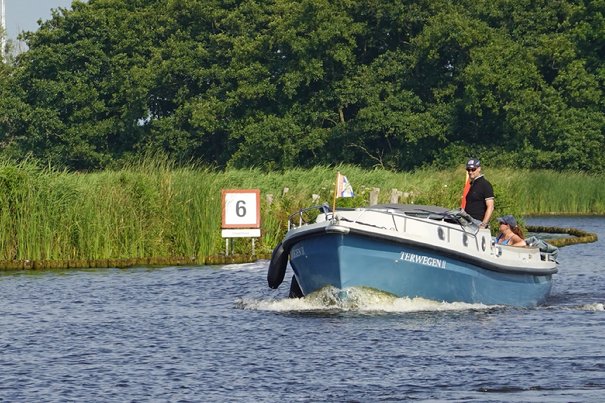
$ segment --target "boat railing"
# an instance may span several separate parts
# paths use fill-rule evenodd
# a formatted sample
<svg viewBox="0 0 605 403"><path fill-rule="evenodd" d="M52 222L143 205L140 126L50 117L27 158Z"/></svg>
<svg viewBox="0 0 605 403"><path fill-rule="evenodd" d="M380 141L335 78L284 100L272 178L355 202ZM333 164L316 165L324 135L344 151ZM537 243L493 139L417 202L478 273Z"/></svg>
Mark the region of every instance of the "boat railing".
<svg viewBox="0 0 605 403"><path fill-rule="evenodd" d="M321 205L317 205L298 210L298 211L292 214L288 218L288 230L302 226L316 221L319 216L324 215L323 219L326 220L330 219L333 214L330 207L325 203Z"/></svg>
<svg viewBox="0 0 605 403"><path fill-rule="evenodd" d="M396 217L415 220L436 225L443 221L454 224L459 224L464 232L471 233L476 235L479 229L470 215L460 209L455 210L433 211L420 209L412 211L386 207L382 206L363 208L365 209L359 209L360 213L353 221L361 224L365 224L361 220L365 213L373 212L388 213L392 217L394 228L398 231Z"/></svg>
<svg viewBox="0 0 605 403"><path fill-rule="evenodd" d="M557 258L557 254L556 253L544 252L540 251L541 260L548 261L550 261L558 263L556 259Z"/></svg>
<svg viewBox="0 0 605 403"><path fill-rule="evenodd" d="M364 218L369 214L374 213L386 213L390 216L392 221L390 225L397 231L400 231L397 219L419 221L429 224L440 225L441 221L460 225L461 231L475 235L478 233L479 228L473 221L472 217L462 210L451 210L435 211L424 209L420 206L416 209L403 209L382 205L373 206L361 208L338 208L334 213L327 203L322 204L300 209L288 217L288 230L316 222L333 220L338 221L346 221L368 226L377 227L375 223L365 222ZM338 214L339 212L356 213L347 217Z"/></svg>

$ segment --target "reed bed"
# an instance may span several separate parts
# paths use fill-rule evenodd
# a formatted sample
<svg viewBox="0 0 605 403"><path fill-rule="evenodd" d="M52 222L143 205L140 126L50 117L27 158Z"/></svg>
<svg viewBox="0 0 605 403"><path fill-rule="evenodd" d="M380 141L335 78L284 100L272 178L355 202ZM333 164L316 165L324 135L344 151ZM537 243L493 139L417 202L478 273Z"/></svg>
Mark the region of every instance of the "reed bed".
<svg viewBox="0 0 605 403"><path fill-rule="evenodd" d="M378 202L389 203L393 189L400 192L399 201L404 203L433 204L454 208L458 207L465 176L463 168L450 171L419 170L415 172L399 173L381 170L366 170L352 166L321 167L265 173L256 169L219 171L197 166L177 167L160 159L149 159L117 170L82 174L41 168L28 161L17 163L0 160L0 261L50 262L59 261L91 266L97 262L157 262L167 258L187 262L205 262L209 256L224 253L225 243L221 236L221 189L238 189L257 188L261 190L261 212L262 234L255 246L258 254L269 254L285 232L288 214L313 204L332 203L336 172L340 171L348 177L356 194L352 199L336 199L339 206L367 205L370 192L380 189ZM605 214L605 176L571 172L501 170L484 168L484 172L495 188L498 214ZM247 239L236 239L233 244L235 254L250 254L251 242Z"/></svg>

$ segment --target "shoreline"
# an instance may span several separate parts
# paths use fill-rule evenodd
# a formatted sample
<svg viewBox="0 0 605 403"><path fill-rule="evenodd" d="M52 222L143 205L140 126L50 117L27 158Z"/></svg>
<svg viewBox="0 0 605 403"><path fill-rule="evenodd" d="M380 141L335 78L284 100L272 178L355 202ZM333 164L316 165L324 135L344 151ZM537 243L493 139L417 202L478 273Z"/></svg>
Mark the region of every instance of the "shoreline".
<svg viewBox="0 0 605 403"><path fill-rule="evenodd" d="M271 254L262 254L254 255L241 254L228 256L222 255L215 255L206 257L202 262L194 257L187 258L183 257L130 258L112 259L85 259L63 260L22 260L4 261L0 260L0 272L17 271L36 271L55 270L78 269L112 268L123 269L135 267L156 267L179 266L205 266L248 263L271 258Z"/></svg>
<svg viewBox="0 0 605 403"><path fill-rule="evenodd" d="M0 272L23 271L43 271L52 270L110 268L125 269L135 267L195 266L209 266L233 264L251 263L260 260L270 260L272 254L247 254L227 255L221 254L208 256L202 259L195 257L165 257L143 258L99 259L48 260L16 260L10 261L0 260ZM567 234L571 236L552 239L545 239L545 241L557 247L586 243L596 242L598 238L596 234L573 228L538 226L527 226L526 231L536 233Z"/></svg>

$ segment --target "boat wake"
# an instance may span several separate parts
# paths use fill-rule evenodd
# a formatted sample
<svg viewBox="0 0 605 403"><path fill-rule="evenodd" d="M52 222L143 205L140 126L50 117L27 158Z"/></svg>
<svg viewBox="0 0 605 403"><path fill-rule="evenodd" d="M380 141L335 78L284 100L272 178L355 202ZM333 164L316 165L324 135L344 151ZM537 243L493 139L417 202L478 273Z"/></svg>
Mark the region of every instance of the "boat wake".
<svg viewBox="0 0 605 403"><path fill-rule="evenodd" d="M598 311L602 312L605 311L605 307L603 303L593 303L589 304L581 305L580 310L589 311Z"/></svg>
<svg viewBox="0 0 605 403"><path fill-rule="evenodd" d="M263 299L243 298L237 301L238 307L242 309L265 311L289 312L326 313L354 312L367 314L378 313L400 313L415 312L483 310L496 308L498 306L457 302L451 303L435 301L422 298L399 298L391 294L364 287L355 287L343 290L328 286L301 298Z"/></svg>

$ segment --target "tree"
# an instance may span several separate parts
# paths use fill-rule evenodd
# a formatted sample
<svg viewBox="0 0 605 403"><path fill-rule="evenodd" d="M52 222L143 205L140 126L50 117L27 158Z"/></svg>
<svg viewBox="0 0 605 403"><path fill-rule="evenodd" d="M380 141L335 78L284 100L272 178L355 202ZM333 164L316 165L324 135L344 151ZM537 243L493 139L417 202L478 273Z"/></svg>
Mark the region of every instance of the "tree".
<svg viewBox="0 0 605 403"><path fill-rule="evenodd" d="M18 148L59 166L66 166L76 169L91 169L104 167L115 158L131 151L144 130L144 123L149 114L147 103L147 90L150 80L146 59L154 52L160 30L149 26L149 20L161 24L155 16L157 6L148 1L103 0L89 3L74 2L71 10L62 9L54 10L52 19L43 23L37 32L24 34L29 50L18 57L15 73L16 85L22 89L23 110L20 115L22 132L14 133L13 138Z"/></svg>
<svg viewBox="0 0 605 403"><path fill-rule="evenodd" d="M70 9L57 9L38 31L24 34L29 50L0 72L0 147L3 153L15 156L32 155L51 164L81 170L103 168L146 152L162 152L177 160L196 161L220 167L262 167L269 170L339 162L404 170L431 164L452 165L471 155L480 155L500 164L538 168L604 170L604 85L605 4L601 0L563 1L488 0L462 1L441 0L360 2L349 0L275 0L260 2L249 0L91 0L86 3L75 0Z"/></svg>

